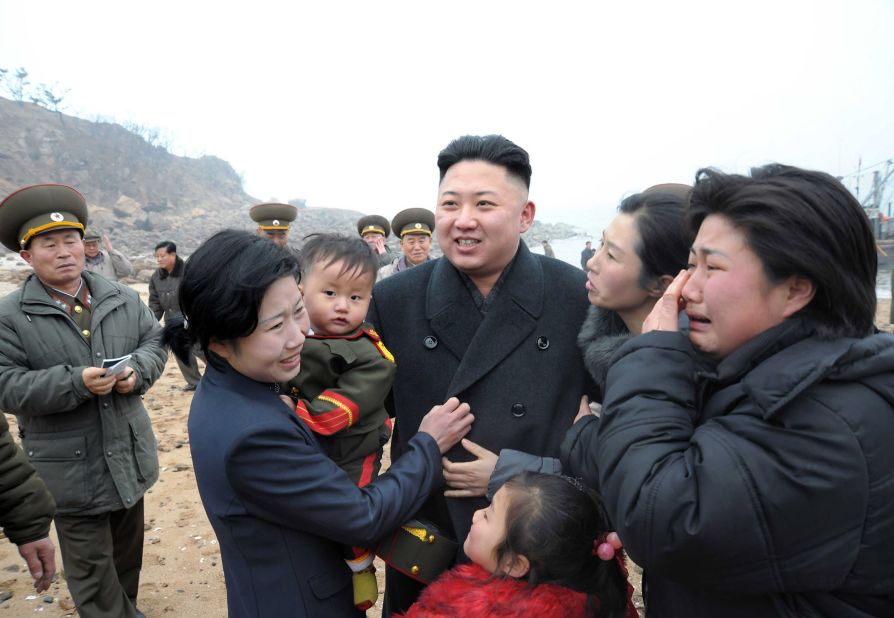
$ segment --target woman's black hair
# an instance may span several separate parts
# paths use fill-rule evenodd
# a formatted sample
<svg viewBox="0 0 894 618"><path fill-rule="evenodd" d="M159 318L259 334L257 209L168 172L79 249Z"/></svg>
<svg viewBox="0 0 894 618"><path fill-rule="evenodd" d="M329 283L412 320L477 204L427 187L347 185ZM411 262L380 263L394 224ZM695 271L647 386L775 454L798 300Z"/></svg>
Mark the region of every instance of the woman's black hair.
<svg viewBox="0 0 894 618"><path fill-rule="evenodd" d="M877 299L875 291L877 263L876 245L867 216L859 203L839 181L827 174L779 164L771 164L751 170L751 177L722 173L713 169L701 169L697 173L687 220L690 236L694 239L703 220L710 215L720 215L744 233L750 248L761 260L765 274L773 282L779 282L791 276L802 276L811 280L816 288L814 297L802 311L813 323L819 335L824 338L863 337L873 333Z"/></svg>
<svg viewBox="0 0 894 618"><path fill-rule="evenodd" d="M594 541L611 530L607 516L597 495L574 479L555 475L525 472L507 481L505 485L509 497L506 515L506 537L497 548L497 564L507 564L515 556L524 555L531 565L526 579L531 586L548 583L587 593L589 611L598 618L615 618L624 616L627 602L627 580L617 560L603 561L594 554Z"/></svg>
<svg viewBox="0 0 894 618"><path fill-rule="evenodd" d="M160 249L164 248L167 254L176 253L177 251L176 244L172 241L165 240L158 243L155 247L154 251L156 252Z"/></svg>
<svg viewBox="0 0 894 618"><path fill-rule="evenodd" d="M266 291L276 282L285 277L291 277L300 282L300 265L293 253L258 235L236 230L225 230L212 235L194 252L186 263L179 289L179 304L185 320L185 333L190 344L198 343L210 363L219 369L225 368L225 361L209 350L209 343L231 341L250 335L256 328L260 306ZM171 333L166 332L166 340L171 341Z"/></svg>
<svg viewBox="0 0 894 618"><path fill-rule="evenodd" d="M675 276L686 267L690 246L684 226L684 219L688 196L678 192L663 191L659 186L630 196L623 200L618 208L618 212L633 216L639 237L634 249L643 264L638 283L644 290L654 286L656 279L664 275Z"/></svg>
<svg viewBox="0 0 894 618"><path fill-rule="evenodd" d="M332 233L318 233L307 236L301 250L301 257L302 271L305 275L316 263L325 267L338 262L342 263L341 275L351 274L356 275L371 274L374 284L378 269L378 260L369 244L359 237Z"/></svg>

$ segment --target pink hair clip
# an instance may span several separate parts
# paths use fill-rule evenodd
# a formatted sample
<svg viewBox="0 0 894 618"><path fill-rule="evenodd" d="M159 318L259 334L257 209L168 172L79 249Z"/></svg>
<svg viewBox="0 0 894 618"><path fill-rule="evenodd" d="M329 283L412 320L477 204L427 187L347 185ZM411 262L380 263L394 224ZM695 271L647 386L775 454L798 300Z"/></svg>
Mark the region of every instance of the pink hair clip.
<svg viewBox="0 0 894 618"><path fill-rule="evenodd" d="M623 547L622 543L616 532L612 532L605 535L601 535L594 540L592 554L604 561L609 561L615 558L616 552Z"/></svg>

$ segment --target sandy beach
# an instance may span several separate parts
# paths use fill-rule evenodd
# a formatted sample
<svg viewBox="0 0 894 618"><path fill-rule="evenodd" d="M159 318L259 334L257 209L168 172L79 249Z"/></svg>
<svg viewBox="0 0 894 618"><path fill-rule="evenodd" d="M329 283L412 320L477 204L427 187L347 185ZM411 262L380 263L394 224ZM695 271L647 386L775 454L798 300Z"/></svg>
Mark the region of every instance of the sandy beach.
<svg viewBox="0 0 894 618"><path fill-rule="evenodd" d="M174 360L170 357L163 375L145 396L145 403L152 419L158 443L161 472L158 482L145 497L146 522L144 556L138 607L149 617L170 616L179 617L202 616L212 618L226 616L226 595L219 546L200 502L192 468L186 423L192 394L181 389L185 384ZM57 566L60 576L47 592L36 596L24 563L11 543L4 540L0 542L0 595L6 591L13 596L0 603L0 616L26 616L36 612L46 616L77 616L62 573L61 558L57 550ZM889 329L890 300L882 300L878 309L879 326ZM0 297L16 287L17 283L0 282ZM380 616L381 596L378 606L368 614L374 618ZM146 284L133 284L136 289L146 296ZM15 435L15 418L8 416ZM638 588L638 577L631 574Z"/></svg>

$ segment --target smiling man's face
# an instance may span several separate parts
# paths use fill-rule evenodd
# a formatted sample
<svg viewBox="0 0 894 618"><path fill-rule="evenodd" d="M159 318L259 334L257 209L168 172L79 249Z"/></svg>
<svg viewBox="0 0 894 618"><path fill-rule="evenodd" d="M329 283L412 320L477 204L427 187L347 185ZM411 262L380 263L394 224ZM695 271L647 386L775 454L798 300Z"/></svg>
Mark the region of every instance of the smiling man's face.
<svg viewBox="0 0 894 618"><path fill-rule="evenodd" d="M440 185L435 219L439 244L445 256L457 268L468 275L485 297L517 252L521 234L529 228L534 219L535 207L528 199L528 192L522 181L508 174L506 168L483 161L471 160L459 162L448 169Z"/></svg>

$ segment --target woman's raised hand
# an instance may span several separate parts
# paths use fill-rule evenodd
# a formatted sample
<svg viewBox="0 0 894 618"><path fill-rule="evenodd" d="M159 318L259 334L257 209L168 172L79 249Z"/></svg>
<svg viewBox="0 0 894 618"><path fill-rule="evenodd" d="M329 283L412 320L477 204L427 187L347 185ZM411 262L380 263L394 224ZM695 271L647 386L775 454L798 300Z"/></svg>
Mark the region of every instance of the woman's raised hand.
<svg viewBox="0 0 894 618"><path fill-rule="evenodd" d="M470 411L470 406L466 403L460 403L456 397L451 397L443 404L435 406L423 417L418 431L428 433L436 440L439 449L442 455L453 446L464 436L469 432L474 418Z"/></svg>
<svg viewBox="0 0 894 618"><path fill-rule="evenodd" d="M674 279L654 306L652 310L643 322L642 333L646 333L653 330L666 331L678 331L679 314L685 307L685 301L682 296L682 291L689 278L690 274L689 270L682 270Z"/></svg>

